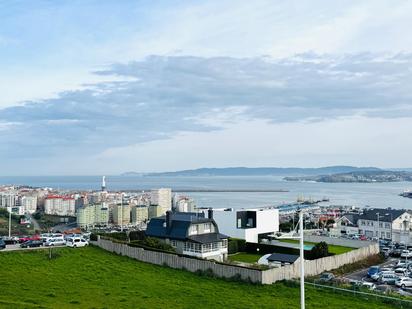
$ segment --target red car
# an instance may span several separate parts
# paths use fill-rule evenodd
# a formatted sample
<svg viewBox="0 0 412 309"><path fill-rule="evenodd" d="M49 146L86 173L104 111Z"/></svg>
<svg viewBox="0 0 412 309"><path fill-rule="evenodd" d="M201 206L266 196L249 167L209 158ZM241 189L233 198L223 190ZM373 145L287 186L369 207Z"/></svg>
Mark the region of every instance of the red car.
<svg viewBox="0 0 412 309"><path fill-rule="evenodd" d="M365 241L367 240L367 237L365 235L361 235L359 239Z"/></svg>
<svg viewBox="0 0 412 309"><path fill-rule="evenodd" d="M20 237L18 241L19 243L23 243L30 240L41 240L41 237L38 235L35 235L31 236L26 236Z"/></svg>

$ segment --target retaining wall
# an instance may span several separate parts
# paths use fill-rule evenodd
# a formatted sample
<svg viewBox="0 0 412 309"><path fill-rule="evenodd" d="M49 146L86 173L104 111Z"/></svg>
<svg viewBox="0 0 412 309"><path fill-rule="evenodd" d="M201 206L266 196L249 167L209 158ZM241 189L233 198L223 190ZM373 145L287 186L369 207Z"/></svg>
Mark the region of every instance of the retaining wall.
<svg viewBox="0 0 412 309"><path fill-rule="evenodd" d="M259 270L243 267L217 263L213 261L185 257L170 253L166 253L148 250L141 248L127 246L126 244L116 243L109 240L104 240L99 237L98 241L93 241L92 243L106 250L117 254L127 256L145 262L158 265L165 265L172 268L179 269L183 269L191 272L202 271L212 271L217 277L226 278L239 278L246 281L265 284L270 284L280 280L300 278L300 260L296 261L293 265L288 265L283 267L266 270ZM317 275L325 271L329 271L336 268L367 258L369 256L379 253L379 247L376 243L371 245L342 254L323 258L311 261L305 261L305 276L310 276Z"/></svg>

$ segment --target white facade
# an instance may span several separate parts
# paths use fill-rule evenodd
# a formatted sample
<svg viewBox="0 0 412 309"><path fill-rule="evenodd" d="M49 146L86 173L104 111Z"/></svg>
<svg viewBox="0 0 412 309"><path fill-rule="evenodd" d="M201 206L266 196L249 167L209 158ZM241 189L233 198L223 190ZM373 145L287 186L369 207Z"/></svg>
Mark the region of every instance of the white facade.
<svg viewBox="0 0 412 309"><path fill-rule="evenodd" d="M130 214L131 210L130 205L114 205L112 210L113 212L113 223L117 225L128 225L130 222Z"/></svg>
<svg viewBox="0 0 412 309"><path fill-rule="evenodd" d="M61 216L75 216L75 199L70 197L52 196L50 196L45 199L45 203L44 208L45 214Z"/></svg>
<svg viewBox="0 0 412 309"><path fill-rule="evenodd" d="M21 205L24 209L24 212L30 214L32 214L37 211L37 196L22 196L21 199Z"/></svg>
<svg viewBox="0 0 412 309"><path fill-rule="evenodd" d="M151 204L160 206L162 210L160 215L165 215L166 211L171 210L172 206L172 192L170 188L160 188L162 189L157 189L151 190Z"/></svg>
<svg viewBox="0 0 412 309"><path fill-rule="evenodd" d="M0 192L0 207L14 207L18 205L18 195L13 192Z"/></svg>
<svg viewBox="0 0 412 309"><path fill-rule="evenodd" d="M231 237L244 239L248 242L258 243L259 237L263 237L267 234L272 234L279 231L279 209L261 208L256 209L243 209L235 211L213 211L213 217L219 227L220 232Z"/></svg>

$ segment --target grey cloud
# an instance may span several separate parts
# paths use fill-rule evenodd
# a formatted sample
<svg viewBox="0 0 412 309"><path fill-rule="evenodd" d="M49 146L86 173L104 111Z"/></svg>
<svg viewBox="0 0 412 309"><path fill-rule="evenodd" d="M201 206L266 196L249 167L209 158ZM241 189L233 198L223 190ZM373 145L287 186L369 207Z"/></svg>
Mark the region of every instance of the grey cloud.
<svg viewBox="0 0 412 309"><path fill-rule="evenodd" d="M285 122L347 116L360 113L375 117L412 116L412 105L410 87L412 83L412 54L399 54L390 57L368 53L335 57L330 55L319 55L308 53L295 56L290 59L274 60L270 58L251 58L239 59L224 57L216 58L151 56L142 61L125 64L115 64L107 70L95 73L102 75L116 75L134 78L127 81L102 83L91 86L85 90L61 93L58 98L36 102L29 102L21 106L0 110L0 123L17 123L2 130L0 137L1 156L30 157L61 153L78 156L84 153L96 153L108 147L121 146L170 137L180 131L204 131L220 129L218 125L207 124L195 120L217 108L221 110L236 106L244 107L244 117L268 119L275 122Z"/></svg>

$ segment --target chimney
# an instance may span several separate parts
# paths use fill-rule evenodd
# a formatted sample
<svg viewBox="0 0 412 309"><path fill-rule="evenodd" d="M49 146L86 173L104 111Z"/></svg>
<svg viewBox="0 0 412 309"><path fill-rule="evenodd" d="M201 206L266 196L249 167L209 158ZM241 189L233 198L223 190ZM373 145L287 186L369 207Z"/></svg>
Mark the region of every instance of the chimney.
<svg viewBox="0 0 412 309"><path fill-rule="evenodd" d="M210 208L208 210L208 217L209 219L213 219L213 210L214 209Z"/></svg>
<svg viewBox="0 0 412 309"><path fill-rule="evenodd" d="M166 212L166 228L167 230L171 228L172 220L172 210L171 212L170 210Z"/></svg>

